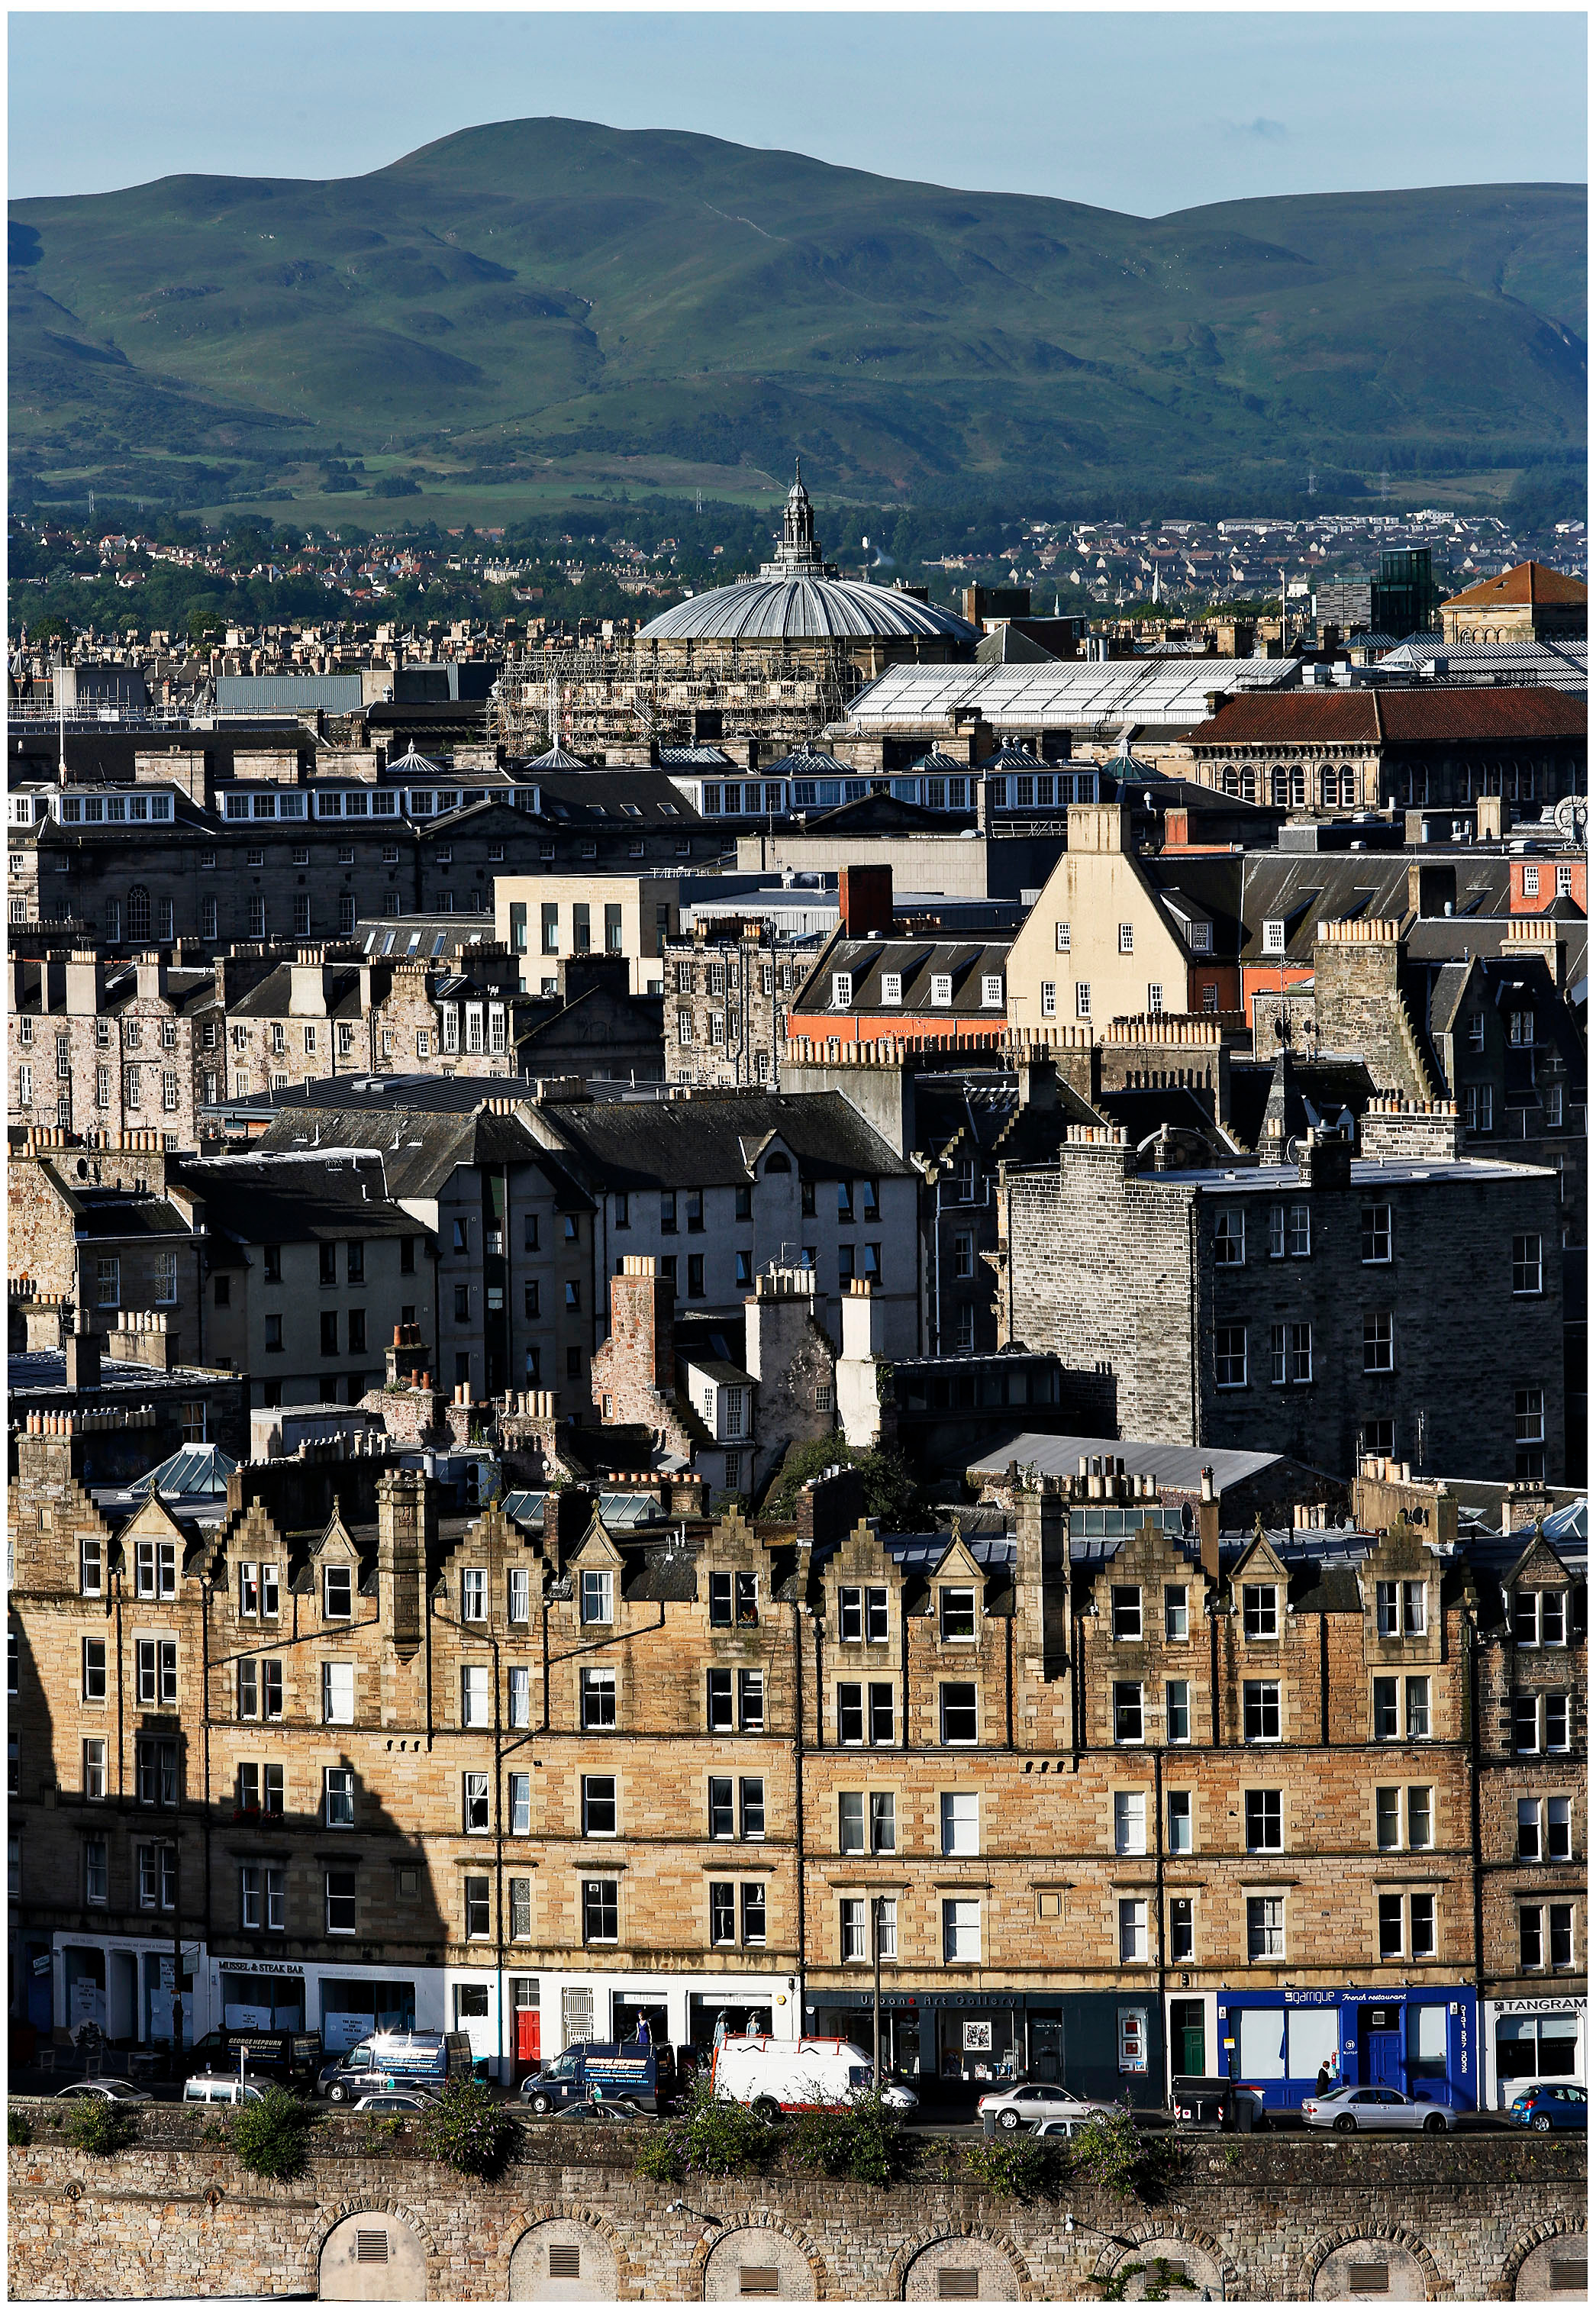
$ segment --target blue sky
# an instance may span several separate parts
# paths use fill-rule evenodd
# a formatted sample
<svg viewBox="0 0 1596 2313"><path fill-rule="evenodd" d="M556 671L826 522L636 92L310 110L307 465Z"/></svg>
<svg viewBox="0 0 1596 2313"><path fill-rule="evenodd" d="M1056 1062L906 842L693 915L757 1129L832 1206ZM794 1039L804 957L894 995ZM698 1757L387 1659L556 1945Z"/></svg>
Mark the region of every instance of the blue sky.
<svg viewBox="0 0 1596 2313"><path fill-rule="evenodd" d="M487 119L557 114L627 128L673 127L950 186L1048 194L1144 215L1251 195L1531 180L1583 181L1586 164L1586 25L1583 13L981 13L968 5L949 13L12 13L9 19L9 160L11 197L108 190L181 171L324 178L364 173L443 135Z"/></svg>

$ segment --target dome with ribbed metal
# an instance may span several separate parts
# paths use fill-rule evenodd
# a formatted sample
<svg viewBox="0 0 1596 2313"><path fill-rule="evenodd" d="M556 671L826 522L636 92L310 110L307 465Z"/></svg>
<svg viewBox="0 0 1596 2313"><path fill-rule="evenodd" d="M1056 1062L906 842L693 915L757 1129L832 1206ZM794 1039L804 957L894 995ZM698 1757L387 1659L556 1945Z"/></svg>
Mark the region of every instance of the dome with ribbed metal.
<svg viewBox="0 0 1596 2313"><path fill-rule="evenodd" d="M895 589L841 578L837 567L825 562L815 541L812 506L797 471L784 510L783 535L775 560L763 566L754 578L687 599L648 622L640 631L640 641L723 641L747 644L932 638L958 643L973 642L976 631L960 617Z"/></svg>

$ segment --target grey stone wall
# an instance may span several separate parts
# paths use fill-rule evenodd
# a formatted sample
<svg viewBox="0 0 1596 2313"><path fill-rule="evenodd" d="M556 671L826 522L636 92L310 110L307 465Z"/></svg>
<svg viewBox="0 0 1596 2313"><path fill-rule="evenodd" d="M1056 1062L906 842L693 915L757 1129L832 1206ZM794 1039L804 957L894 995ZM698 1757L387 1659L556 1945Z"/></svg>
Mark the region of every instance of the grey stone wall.
<svg viewBox="0 0 1596 2313"><path fill-rule="evenodd" d="M742 2267L775 2268L782 2298L876 2301L942 2296L942 2269L975 2276L982 2300L1090 2300L1127 2266L1127 2296L1146 2296L1156 2259L1187 2275L1170 2293L1278 2301L1345 2297L1353 2264L1387 2264L1392 2294L1470 2300L1583 2297L1568 2281L1585 2258L1585 2144L1478 2136L1403 2142L1296 2139L1193 2142L1179 2176L1155 2207L1086 2189L1024 2203L929 2176L890 2191L800 2175L655 2185L636 2175L627 2142L573 2144L566 2130L528 2132L524 2153L495 2185L471 2184L418 2157L407 2130L379 2150L375 2131L353 2115L329 2120L305 2176L286 2185L250 2178L197 2115L163 2107L145 2124L152 2141L96 2161L50 2141L9 2150L10 2293L17 2299L302 2293L414 2300L420 2270L427 2299L474 2300L611 2295L622 2300L700 2301L741 2294ZM363 2229L387 2236L381 2261L351 2258L348 2238ZM577 2249L579 2272L548 2255L550 2242Z"/></svg>

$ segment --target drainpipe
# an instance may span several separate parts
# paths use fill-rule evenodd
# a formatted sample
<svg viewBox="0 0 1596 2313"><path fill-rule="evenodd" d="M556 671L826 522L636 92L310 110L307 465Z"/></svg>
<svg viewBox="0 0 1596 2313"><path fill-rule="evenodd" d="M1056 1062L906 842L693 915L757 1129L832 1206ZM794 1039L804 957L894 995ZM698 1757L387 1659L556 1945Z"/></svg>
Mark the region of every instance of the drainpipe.
<svg viewBox="0 0 1596 2313"><path fill-rule="evenodd" d="M1164 1814L1162 1751L1155 1747L1153 1756L1155 1817L1155 1877L1157 1995L1159 2025L1163 2048L1163 2071L1166 2087L1166 2101L1172 2104L1172 2055L1171 2036L1168 2027L1167 1979Z"/></svg>
<svg viewBox="0 0 1596 2313"><path fill-rule="evenodd" d="M796 2038L802 2041L805 2014L807 1941L806 1937L806 1888L804 1800L805 1763L802 1623L803 1607L802 1600L794 1600L793 1638L794 1666L794 1834L796 1879L797 1961L795 1996L797 2001Z"/></svg>

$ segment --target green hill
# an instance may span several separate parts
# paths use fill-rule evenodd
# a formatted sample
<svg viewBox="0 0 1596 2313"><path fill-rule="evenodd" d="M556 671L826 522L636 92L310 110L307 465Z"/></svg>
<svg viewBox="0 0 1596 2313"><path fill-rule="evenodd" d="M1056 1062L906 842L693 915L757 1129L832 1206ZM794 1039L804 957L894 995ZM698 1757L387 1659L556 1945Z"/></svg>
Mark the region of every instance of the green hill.
<svg viewBox="0 0 1596 2313"><path fill-rule="evenodd" d="M584 456L782 475L795 447L821 487L858 496L1094 487L1134 470L1178 483L1299 479L1309 456L1324 471L1424 472L1578 463L1584 449L1585 191L1571 185L1500 186L1243 201L1145 220L1056 200L940 189L680 133L633 133L551 119L463 131L368 176L324 182L179 176L113 195L18 202L10 212L13 475L48 492L74 473L170 495L224 474L236 488L315 488L318 462L335 453L404 479L514 479Z"/></svg>

